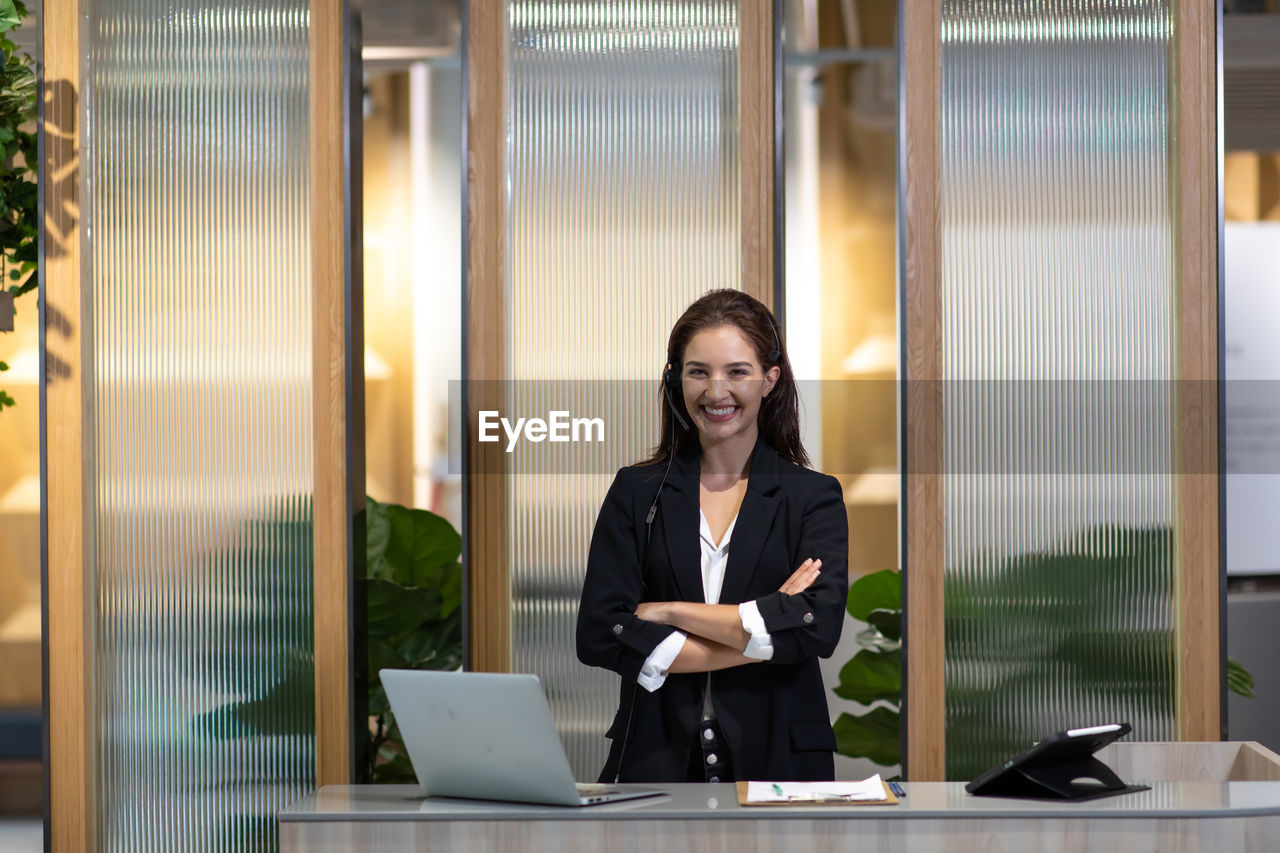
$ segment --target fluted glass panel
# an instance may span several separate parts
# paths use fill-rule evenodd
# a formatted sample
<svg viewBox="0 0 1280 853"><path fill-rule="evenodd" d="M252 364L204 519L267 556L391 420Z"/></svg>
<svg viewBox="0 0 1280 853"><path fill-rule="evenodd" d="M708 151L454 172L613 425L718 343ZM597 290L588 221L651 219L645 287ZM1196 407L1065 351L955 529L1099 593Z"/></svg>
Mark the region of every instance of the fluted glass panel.
<svg viewBox="0 0 1280 853"><path fill-rule="evenodd" d="M947 770L949 778L967 779L1050 732L1076 726L1123 721L1132 723L1139 741L1174 738L1174 599L1173 595L1174 297L1170 77L1172 38L1170 0L944 0L942 5L941 186L944 442Z"/></svg>
<svg viewBox="0 0 1280 853"><path fill-rule="evenodd" d="M577 778L594 779L605 759L605 732L616 708L618 676L579 664L574 652L574 625L592 525L615 469L648 454L657 438L658 389L669 329L685 307L707 289L739 285L738 3L725 0L617 0L589 3L572 0L513 0L508 4L509 240L510 244L508 374L513 380L505 405L518 416L543 417L552 409L603 418L608 441L560 457L518 450L510 455L510 510L514 668L541 676Z"/></svg>
<svg viewBox="0 0 1280 853"><path fill-rule="evenodd" d="M97 756L92 813L102 850L273 850L277 842L275 813L314 786L314 718L311 557L311 316L308 167L308 11L306 2L267 0L234 3L91 0L88 19L84 107L90 278L92 481L87 509L93 553L93 722Z"/></svg>

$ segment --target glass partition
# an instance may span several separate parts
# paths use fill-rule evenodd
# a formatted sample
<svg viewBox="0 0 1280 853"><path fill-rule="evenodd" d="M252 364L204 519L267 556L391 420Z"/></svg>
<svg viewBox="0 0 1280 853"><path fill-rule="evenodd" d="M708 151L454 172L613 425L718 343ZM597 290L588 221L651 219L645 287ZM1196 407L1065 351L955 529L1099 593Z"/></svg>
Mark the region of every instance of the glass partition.
<svg viewBox="0 0 1280 853"><path fill-rule="evenodd" d="M275 813L314 786L314 695L312 616L312 366L309 184L308 5L294 0L228 4L96 0L87 4L84 155L89 266L87 383L92 424L85 434L92 472L85 510L94 591L91 711L97 770L91 814L101 849L272 849L277 841Z"/></svg>
<svg viewBox="0 0 1280 853"><path fill-rule="evenodd" d="M1120 3L1072 0L1020 5L997 0L947 0L942 4L941 91L941 230L946 617L947 778L967 779L1053 730L1103 723L1131 721L1137 740L1174 740L1175 624L1174 576L1175 318L1171 4L1165 0Z"/></svg>

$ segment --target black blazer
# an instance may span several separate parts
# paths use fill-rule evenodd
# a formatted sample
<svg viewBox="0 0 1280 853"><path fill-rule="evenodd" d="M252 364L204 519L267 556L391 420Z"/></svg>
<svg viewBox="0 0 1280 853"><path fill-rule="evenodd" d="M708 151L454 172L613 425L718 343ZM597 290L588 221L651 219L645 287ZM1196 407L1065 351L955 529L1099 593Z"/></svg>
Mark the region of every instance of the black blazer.
<svg viewBox="0 0 1280 853"><path fill-rule="evenodd" d="M772 637L773 660L712 672L712 701L739 779L832 780L835 741L817 658L831 656L841 634L847 591L848 522L841 489L835 478L791 464L761 440L753 455L747 489L732 536L720 603L735 604L754 599ZM593 534L577 622L577 654L582 663L609 669L622 675L619 708L606 736L613 741L600 781L613 781L622 754L621 780L628 782L684 782L703 704L706 674L670 674L662 687L650 694L635 682L647 656L675 629L636 618L634 611L640 601L704 601L699 540L700 447L676 457L661 494L647 547L645 520L663 476L664 466L636 466L620 469L604 501ZM780 594L777 588L810 556L824 561L818 579L800 596Z"/></svg>

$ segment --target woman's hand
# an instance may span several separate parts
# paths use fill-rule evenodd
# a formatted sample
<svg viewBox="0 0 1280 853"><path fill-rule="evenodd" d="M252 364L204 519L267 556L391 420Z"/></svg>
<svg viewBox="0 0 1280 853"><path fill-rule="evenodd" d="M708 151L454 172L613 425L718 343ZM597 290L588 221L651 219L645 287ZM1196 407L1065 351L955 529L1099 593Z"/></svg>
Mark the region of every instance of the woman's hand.
<svg viewBox="0 0 1280 853"><path fill-rule="evenodd" d="M790 595L797 595L809 587L818 577L822 561L810 558L800 565L794 573L779 587L779 592Z"/></svg>
<svg viewBox="0 0 1280 853"><path fill-rule="evenodd" d="M639 619L659 624L671 624L670 619L672 602L643 602L638 605L635 614Z"/></svg>

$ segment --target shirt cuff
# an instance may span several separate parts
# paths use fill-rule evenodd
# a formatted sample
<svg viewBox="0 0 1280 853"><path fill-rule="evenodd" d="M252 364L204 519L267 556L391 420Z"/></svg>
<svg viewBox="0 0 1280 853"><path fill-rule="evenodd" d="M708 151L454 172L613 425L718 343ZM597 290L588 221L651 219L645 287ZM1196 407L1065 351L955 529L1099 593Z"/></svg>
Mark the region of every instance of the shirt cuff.
<svg viewBox="0 0 1280 853"><path fill-rule="evenodd" d="M771 635L768 631L763 618L755 601L751 600L738 605L739 616L744 630L748 632L751 636L743 653L746 658L763 661L768 661L772 659L774 652Z"/></svg>
<svg viewBox="0 0 1280 853"><path fill-rule="evenodd" d="M650 693L659 689L665 682L668 672L682 649L687 637L685 633L677 630L672 632L669 636L656 646L645 661L637 678L638 684Z"/></svg>

